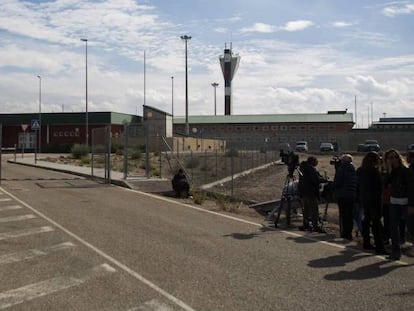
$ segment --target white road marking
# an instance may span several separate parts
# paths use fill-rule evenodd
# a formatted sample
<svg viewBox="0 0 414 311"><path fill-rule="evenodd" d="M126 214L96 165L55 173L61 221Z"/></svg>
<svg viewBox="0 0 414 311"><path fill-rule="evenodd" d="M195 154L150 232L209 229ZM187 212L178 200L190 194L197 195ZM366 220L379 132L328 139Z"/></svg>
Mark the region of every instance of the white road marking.
<svg viewBox="0 0 414 311"><path fill-rule="evenodd" d="M141 305L141 306L130 309L127 311L173 311L174 309L163 303L162 303L155 299L148 301Z"/></svg>
<svg viewBox="0 0 414 311"><path fill-rule="evenodd" d="M68 249L75 246L72 242L65 242L63 243L39 249L31 249L29 250L12 253L0 256L0 265L12 263L30 259L41 256L45 256L49 254L50 253Z"/></svg>
<svg viewBox="0 0 414 311"><path fill-rule="evenodd" d="M0 212L3 211L10 210L14 210L22 208L22 206L18 205L9 205L11 206L6 206L0 207Z"/></svg>
<svg viewBox="0 0 414 311"><path fill-rule="evenodd" d="M0 202L12 201L11 200L10 198L0 198Z"/></svg>
<svg viewBox="0 0 414 311"><path fill-rule="evenodd" d="M11 238L15 238L41 233L53 231L55 230L52 227L48 226L42 226L44 227L30 228L31 229L18 230L7 232L0 233L0 241L3 240Z"/></svg>
<svg viewBox="0 0 414 311"><path fill-rule="evenodd" d="M107 264L103 264L85 272L82 277L77 278L75 277L57 277L15 289L0 293L0 310L8 308L12 306L44 296L56 292L72 287L77 286L91 279L115 272L116 270Z"/></svg>
<svg viewBox="0 0 414 311"><path fill-rule="evenodd" d="M31 206L18 198L4 189L0 188L3 192L33 212L49 222L67 234L98 254L102 257L109 261L136 279L143 283L186 311L196 311L181 300L170 294L138 273L128 267L119 261L102 251L66 228Z"/></svg>
<svg viewBox="0 0 414 311"><path fill-rule="evenodd" d="M6 223L8 222L21 221L36 218L36 216L32 214L28 214L26 215L22 215L6 217L0 218L0 223Z"/></svg>

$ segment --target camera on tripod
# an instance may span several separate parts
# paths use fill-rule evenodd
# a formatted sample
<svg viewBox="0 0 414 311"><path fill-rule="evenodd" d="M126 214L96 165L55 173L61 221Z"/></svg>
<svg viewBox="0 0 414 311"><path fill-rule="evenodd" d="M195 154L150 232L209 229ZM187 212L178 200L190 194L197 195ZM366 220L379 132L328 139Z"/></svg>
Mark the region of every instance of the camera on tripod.
<svg viewBox="0 0 414 311"><path fill-rule="evenodd" d="M292 151L286 152L282 149L280 151L280 156L282 163L284 163L288 168L288 175L289 177L293 177L294 170L299 166L299 156Z"/></svg>

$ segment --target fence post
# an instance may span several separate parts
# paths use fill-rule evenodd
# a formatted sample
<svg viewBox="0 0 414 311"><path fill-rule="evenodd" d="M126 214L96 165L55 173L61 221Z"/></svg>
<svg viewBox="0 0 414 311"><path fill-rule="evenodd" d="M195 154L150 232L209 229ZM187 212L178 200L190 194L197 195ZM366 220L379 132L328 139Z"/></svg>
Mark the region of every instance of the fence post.
<svg viewBox="0 0 414 311"><path fill-rule="evenodd" d="M146 124L144 128L145 133L145 137L146 155L146 165L145 163L146 178L150 178L150 171L149 149L149 131L148 124Z"/></svg>
<svg viewBox="0 0 414 311"><path fill-rule="evenodd" d="M194 184L193 168L194 165L193 160L193 152L191 148L190 153L190 159L191 167L190 165L191 169L191 180Z"/></svg>
<svg viewBox="0 0 414 311"><path fill-rule="evenodd" d="M128 144L129 126L126 124L124 124L124 153L123 151L124 156L123 167L124 167L123 172L124 170L124 179L127 179L128 173Z"/></svg>
<svg viewBox="0 0 414 311"><path fill-rule="evenodd" d="M159 163L160 161L159 167L159 172L160 170L159 174L161 179L162 177L162 154L161 141L160 136L158 136L159 140Z"/></svg>
<svg viewBox="0 0 414 311"><path fill-rule="evenodd" d="M218 151L216 148L215 153L215 176L216 180L220 179L218 177Z"/></svg>
<svg viewBox="0 0 414 311"><path fill-rule="evenodd" d="M205 175L204 176L204 183L207 183L207 150L204 151L205 155L204 168Z"/></svg>
<svg viewBox="0 0 414 311"><path fill-rule="evenodd" d="M233 199L234 191L234 152L232 152L231 155L231 165L230 163L231 171L231 196Z"/></svg>
<svg viewBox="0 0 414 311"><path fill-rule="evenodd" d="M108 150L107 154L108 154L107 160L108 172L108 183L110 183L111 179L111 141L111 128L109 125L107 128L107 142Z"/></svg>
<svg viewBox="0 0 414 311"><path fill-rule="evenodd" d="M90 157L91 165L91 176L94 177L94 156L93 151L94 141L94 137L95 129L92 130L91 143ZM89 149L88 145L86 145L86 148ZM88 153L89 155L89 152Z"/></svg>

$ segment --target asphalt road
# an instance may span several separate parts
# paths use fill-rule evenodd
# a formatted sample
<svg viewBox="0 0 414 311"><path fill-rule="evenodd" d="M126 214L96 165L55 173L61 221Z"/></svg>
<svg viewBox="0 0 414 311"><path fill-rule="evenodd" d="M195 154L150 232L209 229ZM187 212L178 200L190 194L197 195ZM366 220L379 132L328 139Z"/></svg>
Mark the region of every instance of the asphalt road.
<svg viewBox="0 0 414 311"><path fill-rule="evenodd" d="M414 310L414 269L411 262L390 262L381 257L359 252L340 244L323 241L333 237L315 234L305 236L292 232L268 230L255 220L209 212L195 206L184 205L168 199L114 186L101 184L70 175L3 162L2 179L0 190L0 310L196 310Z"/></svg>

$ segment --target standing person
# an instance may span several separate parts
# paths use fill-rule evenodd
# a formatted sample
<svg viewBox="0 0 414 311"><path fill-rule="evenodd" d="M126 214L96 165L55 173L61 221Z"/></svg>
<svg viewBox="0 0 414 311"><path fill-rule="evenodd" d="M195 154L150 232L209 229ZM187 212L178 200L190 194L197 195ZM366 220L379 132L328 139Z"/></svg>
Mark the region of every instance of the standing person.
<svg viewBox="0 0 414 311"><path fill-rule="evenodd" d="M382 203L383 223L384 227L383 236L384 245L389 245L390 237L390 225L389 218L391 187L388 181L389 177L389 173L387 167L385 159L387 157L387 153L385 153L383 159L381 169L382 167L381 173L383 189L382 190Z"/></svg>
<svg viewBox="0 0 414 311"><path fill-rule="evenodd" d="M334 186L335 194L339 210L340 233L340 237L352 241L353 215L354 205L356 200L357 180L355 168L352 162L354 158L349 154L345 154L341 156L341 162L336 170L334 180Z"/></svg>
<svg viewBox="0 0 414 311"><path fill-rule="evenodd" d="M412 242L414 242L414 151L409 151L411 152L408 152L407 158L409 165L409 173L410 171L409 177L410 175L408 186L408 202L407 219L406 223L407 225L407 229L410 235ZM412 247L410 251L410 256L414 256L414 247Z"/></svg>
<svg viewBox="0 0 414 311"><path fill-rule="evenodd" d="M307 160L302 162L300 166L300 173L298 188L299 194L302 200L304 209L303 218L303 226L299 227L300 230L304 231L309 229L309 221L312 221L313 231L321 233L326 233L319 225L319 207L318 203L319 199L319 189L321 181L321 177L319 173L316 168L318 161L316 157L310 156Z"/></svg>
<svg viewBox="0 0 414 311"><path fill-rule="evenodd" d="M382 212L381 208L382 182L379 168L380 162L380 158L377 152L371 151L365 155L362 161L362 165L357 170L357 174L359 189L359 202L362 204L364 215L362 222L363 248L366 249L374 249L370 241L370 228L372 228L375 244L375 250L377 254L387 254L384 247L383 240L383 227L381 221Z"/></svg>
<svg viewBox="0 0 414 311"><path fill-rule="evenodd" d="M391 186L390 207L390 231L392 247L391 255L388 258L392 260L399 260L401 256L400 238L401 240L400 224L401 220L405 221L407 213L408 201L408 186L410 175L408 168L407 168L404 160L398 151L392 149L385 153L387 154L385 160L390 171L389 182Z"/></svg>

